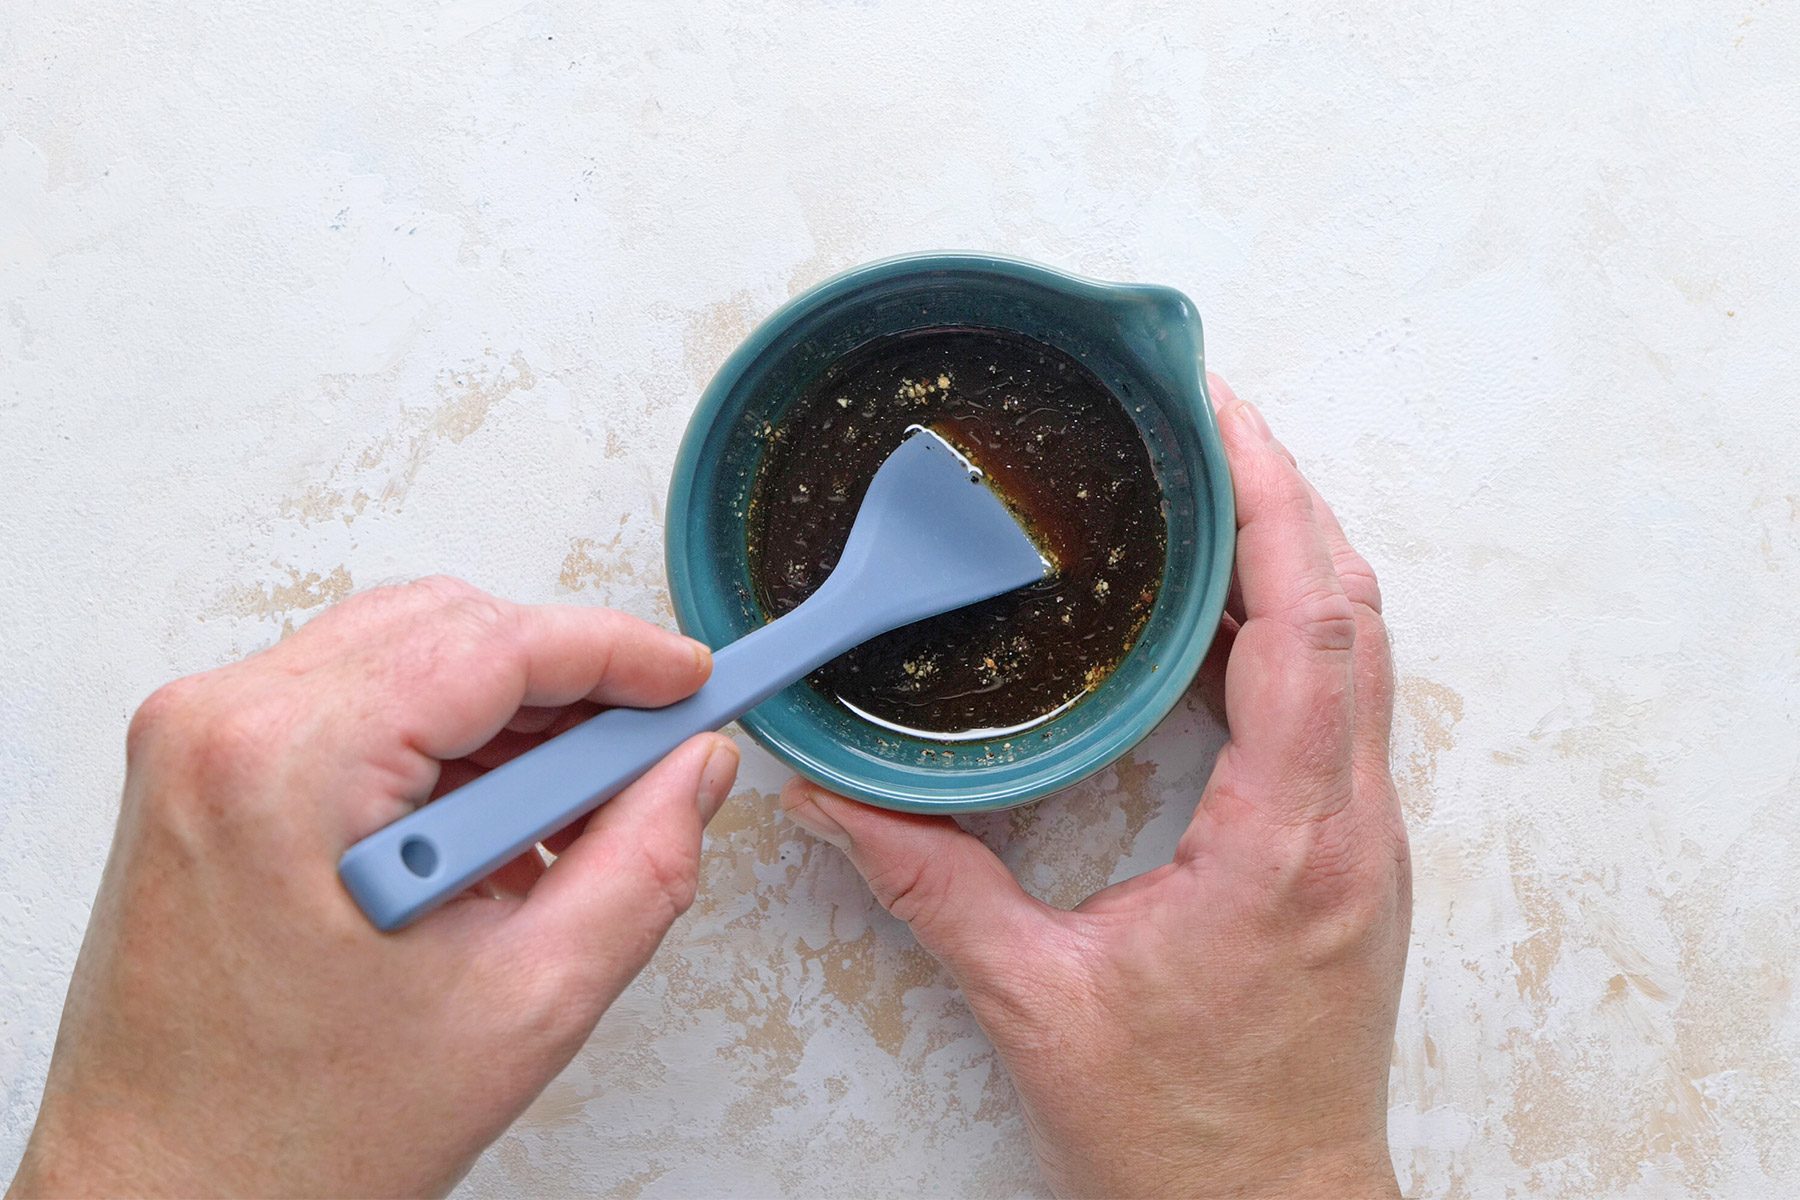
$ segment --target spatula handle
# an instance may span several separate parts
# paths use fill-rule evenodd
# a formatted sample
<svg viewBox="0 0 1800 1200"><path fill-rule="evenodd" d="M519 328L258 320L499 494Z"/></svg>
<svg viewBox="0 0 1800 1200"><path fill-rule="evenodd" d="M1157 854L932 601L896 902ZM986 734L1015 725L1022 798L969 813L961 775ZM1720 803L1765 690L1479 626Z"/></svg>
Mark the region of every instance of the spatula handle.
<svg viewBox="0 0 1800 1200"><path fill-rule="evenodd" d="M339 875L354 899L377 929L392 930L407 924L617 794L686 739L729 722L868 636L834 618L823 592L785 616L718 651L709 681L688 699L660 709L617 708L605 711L357 842L340 858Z"/></svg>

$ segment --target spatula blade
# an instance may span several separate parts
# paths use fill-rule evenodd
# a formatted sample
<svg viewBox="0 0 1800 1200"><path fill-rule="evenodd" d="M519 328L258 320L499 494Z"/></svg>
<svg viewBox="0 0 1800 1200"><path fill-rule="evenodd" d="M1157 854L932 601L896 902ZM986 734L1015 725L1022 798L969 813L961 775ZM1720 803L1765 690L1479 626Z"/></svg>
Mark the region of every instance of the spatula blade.
<svg viewBox="0 0 1800 1200"><path fill-rule="evenodd" d="M830 582L862 592L871 606L885 613L908 613L903 623L959 608L1039 581L1051 567L1018 518L987 485L983 474L941 437L926 428L917 428L884 462L872 480Z"/></svg>

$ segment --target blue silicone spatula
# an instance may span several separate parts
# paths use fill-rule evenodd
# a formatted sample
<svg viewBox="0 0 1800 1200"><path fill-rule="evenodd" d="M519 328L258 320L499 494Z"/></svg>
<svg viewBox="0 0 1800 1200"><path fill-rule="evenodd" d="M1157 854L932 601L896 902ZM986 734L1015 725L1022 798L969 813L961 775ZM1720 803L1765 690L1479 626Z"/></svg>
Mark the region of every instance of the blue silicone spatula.
<svg viewBox="0 0 1800 1200"><path fill-rule="evenodd" d="M385 931L404 926L611 798L681 743L697 733L719 728L847 650L886 631L1019 588L1043 578L1050 566L1011 512L984 484L981 474L939 437L921 427L886 459L870 483L838 563L823 584L797 608L716 652L710 679L687 700L659 709L615 708L592 718L357 842L340 858L339 876L372 924Z"/></svg>

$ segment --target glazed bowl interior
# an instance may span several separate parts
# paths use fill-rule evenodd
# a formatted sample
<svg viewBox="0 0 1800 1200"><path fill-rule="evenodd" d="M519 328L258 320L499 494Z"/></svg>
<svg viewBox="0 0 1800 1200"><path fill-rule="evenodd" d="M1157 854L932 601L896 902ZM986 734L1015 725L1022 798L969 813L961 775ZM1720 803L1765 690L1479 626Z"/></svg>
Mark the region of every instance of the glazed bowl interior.
<svg viewBox="0 0 1800 1200"><path fill-rule="evenodd" d="M978 327L1024 334L1068 353L1097 375L1128 410L1145 441L1162 495L1168 535L1164 576L1152 612L1134 647L1098 688L1059 716L1020 735L954 744L916 739L867 723L802 682L746 714L740 723L755 740L800 773L831 789L880 806L913 811L956 812L1002 808L1039 798L1102 769L1139 740L1176 704L1209 646L1225 601L1233 549L1234 520L1229 479L1205 389L1200 324L1186 297L1168 288L1095 283L1028 263L975 255L932 255L875 263L823 283L776 312L726 361L700 401L677 458L668 509L667 552L672 599L682 630L717 648L765 622L754 596L748 567L744 515L769 430L781 423L787 405L835 361L873 339L928 327Z"/></svg>

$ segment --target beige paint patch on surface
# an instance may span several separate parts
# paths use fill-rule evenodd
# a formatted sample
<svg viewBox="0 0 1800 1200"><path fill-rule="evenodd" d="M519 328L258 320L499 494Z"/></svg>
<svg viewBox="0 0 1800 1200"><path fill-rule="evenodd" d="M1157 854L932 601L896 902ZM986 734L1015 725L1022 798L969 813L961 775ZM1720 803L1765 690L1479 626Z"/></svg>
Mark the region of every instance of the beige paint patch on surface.
<svg viewBox="0 0 1800 1200"><path fill-rule="evenodd" d="M1412 746L1403 759L1397 757L1394 766L1396 785L1407 818L1412 821L1426 821L1431 817L1435 794L1437 766L1440 755L1455 748L1454 732L1464 713L1464 697L1444 685L1417 676L1398 680L1396 687L1396 722L1402 729L1401 742Z"/></svg>
<svg viewBox="0 0 1800 1200"><path fill-rule="evenodd" d="M354 583L343 565L334 567L325 575L315 570L303 572L296 567L271 564L286 575L286 580L263 585L238 587L229 592L222 606L224 612L241 617L257 616L284 619L297 612L303 612L331 604L348 596Z"/></svg>
<svg viewBox="0 0 1800 1200"><path fill-rule="evenodd" d="M358 589L444 570L521 601L608 605L668 624L662 504L688 413L719 364L782 300L848 266L895 253L966 246L1184 290L1205 318L1207 360L1263 411L1381 575L1400 677L1393 763L1415 850L1415 926L1390 1074L1390 1148L1408 1195L1758 1197L1800 1194L1800 646L1791 617L1800 582L1793 229L1800 11L1783 4L1509 6L1189 8L1156 0L1101 7L1001 1L944 12L895 0L823 6L756 0L699 18L682 5L470 4L435 15L393 0L334 6L311 22L230 21L123 0L83 23L56 6L12 6L0 64L0 618L0 1013L0 1173L24 1146L114 815L128 714L158 683L256 650ZM1041 1195L1013 1091L946 974L873 901L846 861L775 814L782 769L748 742L739 794L708 836L702 897L563 1075L463 1181L462 1196ZM1036 894L1061 905L1168 860L1223 736L1195 693L1115 768L1036 806L969 822Z"/></svg>
<svg viewBox="0 0 1800 1200"><path fill-rule="evenodd" d="M604 539L580 536L569 539L568 548L556 575L559 593L582 594L582 598L605 606L632 609L667 627L675 627L674 609L667 593L661 547L655 537L655 531L628 514L621 515L613 532Z"/></svg>
<svg viewBox="0 0 1800 1200"><path fill-rule="evenodd" d="M400 506L439 443L458 444L480 430L496 407L515 392L528 392L537 386L536 375L517 351L503 360L491 349L463 366L439 370L430 387L435 399L425 404L404 407L396 427L345 454L325 479L312 482L280 502L281 515L305 524L337 518L350 525L372 504L389 509Z"/></svg>
<svg viewBox="0 0 1800 1200"><path fill-rule="evenodd" d="M609 585L621 572L633 570L635 564L620 555L624 522L621 518L621 529L604 542L590 537L575 537L570 540L568 553L565 557L558 575L558 584L570 593Z"/></svg>

